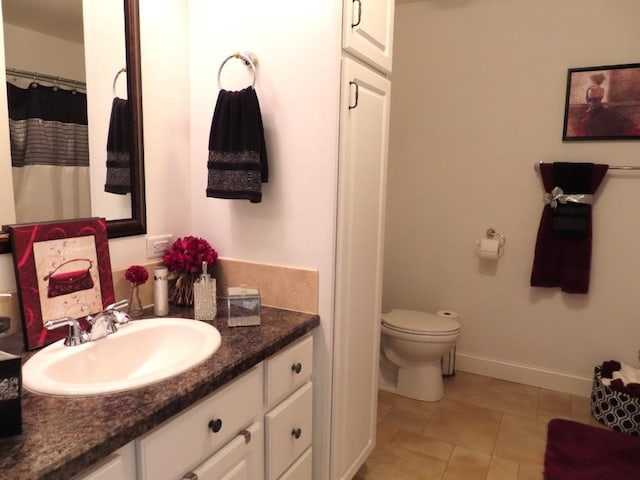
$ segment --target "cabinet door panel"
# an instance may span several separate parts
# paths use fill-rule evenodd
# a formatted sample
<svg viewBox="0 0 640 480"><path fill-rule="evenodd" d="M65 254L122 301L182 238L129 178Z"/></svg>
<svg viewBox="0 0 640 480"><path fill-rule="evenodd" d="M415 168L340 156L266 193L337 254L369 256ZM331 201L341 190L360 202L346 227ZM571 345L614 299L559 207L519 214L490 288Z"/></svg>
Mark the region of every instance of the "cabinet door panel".
<svg viewBox="0 0 640 480"><path fill-rule="evenodd" d="M268 413L265 417L267 450L266 461L268 476L268 480L275 480L286 470L293 461L311 445L312 435L312 383L308 382Z"/></svg>
<svg viewBox="0 0 640 480"><path fill-rule="evenodd" d="M332 479L350 479L374 447L376 424L382 277L383 246L390 91L390 82L376 72L350 59L343 59L343 68L341 109L337 243L334 333L334 382L332 428Z"/></svg>
<svg viewBox="0 0 640 480"><path fill-rule="evenodd" d="M262 363L236 380L139 439L140 469L139 473L141 480L173 480L185 471L196 466L222 446L261 414L263 399L263 382ZM209 425L212 420L220 420L219 428Z"/></svg>
<svg viewBox="0 0 640 480"><path fill-rule="evenodd" d="M191 473L197 475L197 480L261 480L263 476L263 458L264 440L262 428L259 423L255 423L246 429L251 435L248 443L244 435L239 435L209 459L195 469ZM188 474L183 478L191 478Z"/></svg>
<svg viewBox="0 0 640 480"><path fill-rule="evenodd" d="M136 480L137 476L136 469L135 446L133 441L126 445L96 464L92 467L74 477L73 480Z"/></svg>
<svg viewBox="0 0 640 480"><path fill-rule="evenodd" d="M311 446L278 480L308 480L312 479L312 449Z"/></svg>
<svg viewBox="0 0 640 480"><path fill-rule="evenodd" d="M390 74L392 67L392 53L395 0L377 0L373 2L365 0L344 0L343 13L343 48L350 53L362 59L366 62Z"/></svg>
<svg viewBox="0 0 640 480"><path fill-rule="evenodd" d="M270 407L291 393L310 378L313 370L313 338L310 336L291 346L267 360L265 368L266 400L267 406Z"/></svg>

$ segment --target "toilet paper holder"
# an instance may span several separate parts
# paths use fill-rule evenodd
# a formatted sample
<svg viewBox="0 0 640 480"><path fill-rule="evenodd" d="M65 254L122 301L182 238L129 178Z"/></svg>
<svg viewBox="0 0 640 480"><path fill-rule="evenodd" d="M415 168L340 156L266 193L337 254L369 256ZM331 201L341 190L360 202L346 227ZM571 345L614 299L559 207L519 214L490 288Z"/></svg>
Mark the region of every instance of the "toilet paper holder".
<svg viewBox="0 0 640 480"><path fill-rule="evenodd" d="M492 228L488 228L486 232L486 239L498 240L498 256L502 255L504 247L506 243L506 237ZM477 247L482 247L482 240L475 240Z"/></svg>

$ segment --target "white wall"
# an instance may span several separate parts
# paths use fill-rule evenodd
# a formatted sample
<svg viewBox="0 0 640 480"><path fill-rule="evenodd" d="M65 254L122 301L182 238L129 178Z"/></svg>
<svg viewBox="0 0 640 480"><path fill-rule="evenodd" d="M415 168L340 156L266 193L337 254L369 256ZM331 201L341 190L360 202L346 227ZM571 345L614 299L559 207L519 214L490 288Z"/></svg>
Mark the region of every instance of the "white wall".
<svg viewBox="0 0 640 480"><path fill-rule="evenodd" d="M289 266L319 269L319 311L322 324L315 341L314 409L318 412L313 434L316 439L328 439L330 388L332 302L337 163L341 9L337 2L318 0L293 4L287 1L229 0L216 1L192 0L190 4L191 114L191 232L209 240L222 256ZM206 198L208 140L213 110L217 96L217 72L223 60L232 53L247 50L258 55L256 89L262 110L269 161L270 182L263 185L263 201L259 205L243 201ZM234 58L223 69L223 87L231 90L247 87L249 80L243 64ZM324 478L328 471L328 445L314 441L315 478Z"/></svg>
<svg viewBox="0 0 640 480"><path fill-rule="evenodd" d="M398 5L396 16L384 294L384 310L399 307L429 310L448 308L461 312L462 334L458 348L460 368L586 393L591 375L595 364L613 358L635 365L640 344L639 256L636 252L640 230L640 174L610 172L601 187L594 210L594 238L589 295L562 294L558 289L531 288L529 282L536 235L543 204L541 181L533 169L534 162L573 161L640 165L638 141L561 142L567 68L638 62L640 4L634 0L563 2L544 0L538 2L486 0L419 0ZM507 236L506 252L496 265L484 262L474 255L474 240L482 237L490 226Z"/></svg>

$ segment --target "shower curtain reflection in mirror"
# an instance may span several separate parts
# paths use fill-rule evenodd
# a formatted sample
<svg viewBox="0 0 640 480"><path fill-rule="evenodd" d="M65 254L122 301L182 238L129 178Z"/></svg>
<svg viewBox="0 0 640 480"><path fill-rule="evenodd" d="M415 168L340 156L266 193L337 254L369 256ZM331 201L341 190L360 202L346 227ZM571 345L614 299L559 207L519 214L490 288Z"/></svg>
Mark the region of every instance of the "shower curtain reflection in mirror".
<svg viewBox="0 0 640 480"><path fill-rule="evenodd" d="M7 82L7 92L11 153L16 219L17 223L89 217L91 213L87 110L87 98L85 93L53 86L46 86L33 82L26 89Z"/></svg>

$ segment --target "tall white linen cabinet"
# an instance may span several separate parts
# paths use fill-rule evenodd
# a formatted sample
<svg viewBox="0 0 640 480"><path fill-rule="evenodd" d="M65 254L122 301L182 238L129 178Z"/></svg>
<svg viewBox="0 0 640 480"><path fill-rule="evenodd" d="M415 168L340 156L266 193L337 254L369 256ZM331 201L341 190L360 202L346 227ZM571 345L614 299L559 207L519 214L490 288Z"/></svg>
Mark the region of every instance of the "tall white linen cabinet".
<svg viewBox="0 0 640 480"><path fill-rule="evenodd" d="M390 98L394 0L315 0L293 4L288 0L188 0L189 18L188 22L190 78L191 211L195 234L211 239L222 256L258 262L314 269L318 271L320 327L313 333L313 480L347 480L352 478L375 446L384 224ZM205 198L203 182L212 109L216 102L218 70L222 61L233 52L251 50L259 57L255 80L262 113L269 156L270 181L263 186L263 203L255 205ZM241 62L230 61L223 69L221 81L223 88L234 89L246 87L252 76ZM156 2L147 0L149 16L156 13Z"/></svg>
<svg viewBox="0 0 640 480"><path fill-rule="evenodd" d="M384 229L391 82L385 77L391 72L394 0L344 0L343 10L342 57L340 114L340 143L338 177L338 201L334 314L334 345L331 444L331 479L350 480L375 446L376 423Z"/></svg>

